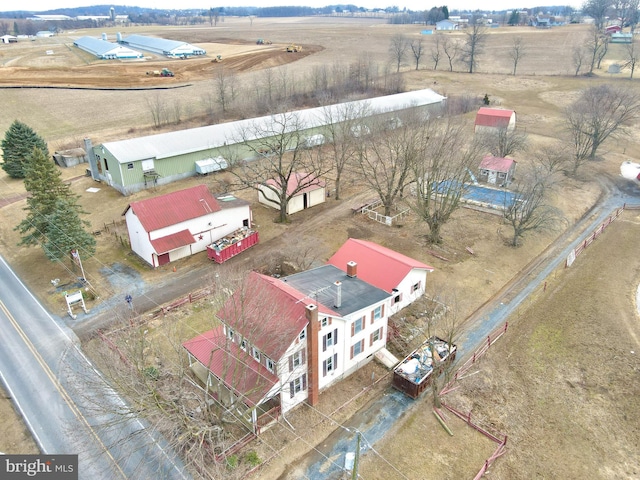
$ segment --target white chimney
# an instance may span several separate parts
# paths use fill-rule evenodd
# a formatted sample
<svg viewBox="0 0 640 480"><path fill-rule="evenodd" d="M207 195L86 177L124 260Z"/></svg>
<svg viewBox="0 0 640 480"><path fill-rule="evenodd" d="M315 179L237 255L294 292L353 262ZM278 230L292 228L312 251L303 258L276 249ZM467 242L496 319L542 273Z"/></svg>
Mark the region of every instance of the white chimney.
<svg viewBox="0 0 640 480"><path fill-rule="evenodd" d="M341 307L341 282L337 280L334 284L336 287L336 294L334 307L339 308Z"/></svg>

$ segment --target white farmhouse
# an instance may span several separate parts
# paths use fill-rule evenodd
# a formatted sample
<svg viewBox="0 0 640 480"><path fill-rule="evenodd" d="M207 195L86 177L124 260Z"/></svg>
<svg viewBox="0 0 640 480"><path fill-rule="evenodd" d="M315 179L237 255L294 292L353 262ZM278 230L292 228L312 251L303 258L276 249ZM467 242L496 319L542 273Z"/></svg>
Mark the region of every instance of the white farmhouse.
<svg viewBox="0 0 640 480"><path fill-rule="evenodd" d="M240 229L251 227L252 217L249 203L230 194L214 196L204 184L198 186L131 203L124 212L131 248L141 258L153 267L157 267L179 259L205 250L208 245Z"/></svg>

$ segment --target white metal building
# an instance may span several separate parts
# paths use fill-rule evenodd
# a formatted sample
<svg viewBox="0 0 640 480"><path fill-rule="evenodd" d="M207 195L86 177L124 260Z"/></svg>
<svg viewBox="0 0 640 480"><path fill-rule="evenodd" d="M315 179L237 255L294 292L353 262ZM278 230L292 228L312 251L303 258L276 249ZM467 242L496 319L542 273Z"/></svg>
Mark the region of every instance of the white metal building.
<svg viewBox="0 0 640 480"><path fill-rule="evenodd" d="M115 44L101 39L85 36L74 41L75 46L94 55L100 59L122 59L143 58L143 54L130 48Z"/></svg>
<svg viewBox="0 0 640 480"><path fill-rule="evenodd" d="M139 35L131 35L122 39L121 43L129 46L169 57L179 58L206 54L205 50L185 42Z"/></svg>

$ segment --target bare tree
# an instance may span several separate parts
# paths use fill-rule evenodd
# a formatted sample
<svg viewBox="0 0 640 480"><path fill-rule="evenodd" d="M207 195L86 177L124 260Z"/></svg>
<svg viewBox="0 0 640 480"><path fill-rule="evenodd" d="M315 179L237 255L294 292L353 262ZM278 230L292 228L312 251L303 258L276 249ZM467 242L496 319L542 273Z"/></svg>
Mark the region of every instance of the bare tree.
<svg viewBox="0 0 640 480"><path fill-rule="evenodd" d="M582 6L582 10L583 14L591 16L594 20L594 25L596 29L600 31L602 30L607 17L607 13L612 4L611 0L586 0Z"/></svg>
<svg viewBox="0 0 640 480"><path fill-rule="evenodd" d="M472 73L477 69L478 63L478 58L482 53L487 34L487 27L481 23L478 18L473 17L467 30L465 33L466 37L462 50L461 62L466 65L468 73Z"/></svg>
<svg viewBox="0 0 640 480"><path fill-rule="evenodd" d="M422 148L421 121L416 111L406 111L400 116L401 126L393 130L389 130L385 120L379 117L370 120L369 124L365 124L356 132L368 131L367 135L357 135L362 138L356 160L356 168L363 184L371 188L377 195L384 209L384 215L390 216L392 209L398 200L403 196L404 190L412 180L411 176L413 165L423 152Z"/></svg>
<svg viewBox="0 0 640 480"><path fill-rule="evenodd" d="M561 211L547 203L547 187L546 178L534 176L513 184L512 197L506 197L503 215L504 221L512 227L513 233L509 244L514 247L518 246L521 240L527 232L538 231L552 231L558 228L564 218Z"/></svg>
<svg viewBox="0 0 640 480"><path fill-rule="evenodd" d="M423 38L419 36L419 39L411 41L410 46L412 52L415 60L415 69L418 70L421 57L424 55L424 51Z"/></svg>
<svg viewBox="0 0 640 480"><path fill-rule="evenodd" d="M390 57L396 68L396 73L399 73L401 68L404 64L407 53L410 46L410 43L407 37L401 34L397 34L391 37L389 48L389 53Z"/></svg>
<svg viewBox="0 0 640 480"><path fill-rule="evenodd" d="M468 142L467 126L457 119L448 116L443 119L438 119L425 122L421 137L424 141L419 161L413 163L413 177L415 181L415 194L409 200L411 208L429 227L428 241L435 244L442 243L441 228L459 207L469 173L481 152L478 144Z"/></svg>
<svg viewBox="0 0 640 480"><path fill-rule="evenodd" d="M635 73L635 68L639 59L640 55L636 47L636 43L635 39L632 39L632 42L626 45L626 56L627 62L623 66L623 68L629 68L630 72L630 79L633 79L634 71Z"/></svg>
<svg viewBox="0 0 640 480"><path fill-rule="evenodd" d="M586 53L585 48L581 45L577 45L573 47L572 53L572 57L573 65L575 69L575 76L579 75L586 58Z"/></svg>
<svg viewBox="0 0 640 480"><path fill-rule="evenodd" d="M216 71L214 82L214 85L217 102L222 110L223 114L227 113L230 106L236 97L237 88L236 84L237 82L237 78L235 74L222 66Z"/></svg>
<svg viewBox="0 0 640 480"><path fill-rule="evenodd" d="M442 54L441 49L441 41L442 37L437 33L434 38L434 43L431 50L431 58L433 59L434 63L433 69L436 70Z"/></svg>
<svg viewBox="0 0 640 480"><path fill-rule="evenodd" d="M257 120L248 127L238 131L228 143L229 145L242 144L242 149L227 149L226 154L232 168L229 171L234 177L239 186L256 190L259 195L263 195L263 189L270 193L273 198L269 198L279 210L279 222L287 222L287 208L289 201L303 190L318 183L318 179L330 171L332 167L320 157L305 149L305 139L302 132L306 127L297 113L283 113L273 115L267 120Z"/></svg>
<svg viewBox="0 0 640 480"><path fill-rule="evenodd" d="M444 53L448 60L449 66L449 71L453 73L453 67L454 61L457 57L461 49L460 45L457 40L453 39L448 36L444 36L442 42L442 49Z"/></svg>
<svg viewBox="0 0 640 480"><path fill-rule="evenodd" d="M354 133L359 125L369 116L369 109L366 105L359 107L352 103L343 103L345 104L323 107L323 115L325 126L324 130L329 142L326 148L330 152L334 173L335 199L339 201L341 193L341 184L343 172L350 166L354 166L354 161L358 153L359 148Z"/></svg>
<svg viewBox="0 0 640 480"><path fill-rule="evenodd" d="M532 157L534 171L539 172L539 177L548 179L547 184L551 186L556 183L554 178L561 172L566 170L571 154L567 147L566 143L560 140L558 140L550 145L545 145L537 148Z"/></svg>
<svg viewBox="0 0 640 480"><path fill-rule="evenodd" d="M640 111L640 95L630 88L620 86L616 87L606 84L591 87L582 92L580 98L566 109L564 115L566 126L573 148L574 163L572 171L573 176L579 167L588 160L594 160L599 147L610 137L614 138L627 133L626 127L639 117Z"/></svg>
<svg viewBox="0 0 640 480"><path fill-rule="evenodd" d="M510 130L506 128L501 128L490 131L485 131L477 134L478 140L484 148L490 152L495 157L503 158L526 149L528 142L528 136L526 132L521 130L515 129Z"/></svg>
<svg viewBox="0 0 640 480"><path fill-rule="evenodd" d="M519 36L514 38L511 48L509 51L509 56L513 63L513 74L515 77L516 73L518 64L526 54L527 50L522 38Z"/></svg>
<svg viewBox="0 0 640 480"><path fill-rule="evenodd" d="M607 53L608 47L608 36L594 26L593 25L590 30L590 36L585 48L589 51L589 74L593 74L593 70L597 67L600 68L601 61Z"/></svg>
<svg viewBox="0 0 640 480"><path fill-rule="evenodd" d="M165 97L160 95L161 94L156 93L152 98L147 97L146 102L149 109L150 115L151 113L154 128L159 128L163 125L167 123L168 119L168 115L167 108L165 101Z"/></svg>
<svg viewBox="0 0 640 480"><path fill-rule="evenodd" d="M632 34L638 17L639 0L612 0L611 5L615 13L615 16L620 20L620 24L623 28L628 25L631 27Z"/></svg>

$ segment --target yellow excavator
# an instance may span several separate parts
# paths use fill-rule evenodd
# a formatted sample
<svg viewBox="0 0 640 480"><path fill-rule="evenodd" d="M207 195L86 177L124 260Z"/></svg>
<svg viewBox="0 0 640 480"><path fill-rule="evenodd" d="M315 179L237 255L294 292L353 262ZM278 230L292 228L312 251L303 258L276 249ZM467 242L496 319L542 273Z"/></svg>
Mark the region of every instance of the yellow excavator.
<svg viewBox="0 0 640 480"><path fill-rule="evenodd" d="M287 52L301 52L302 50L302 46L293 44L290 44L286 49Z"/></svg>

